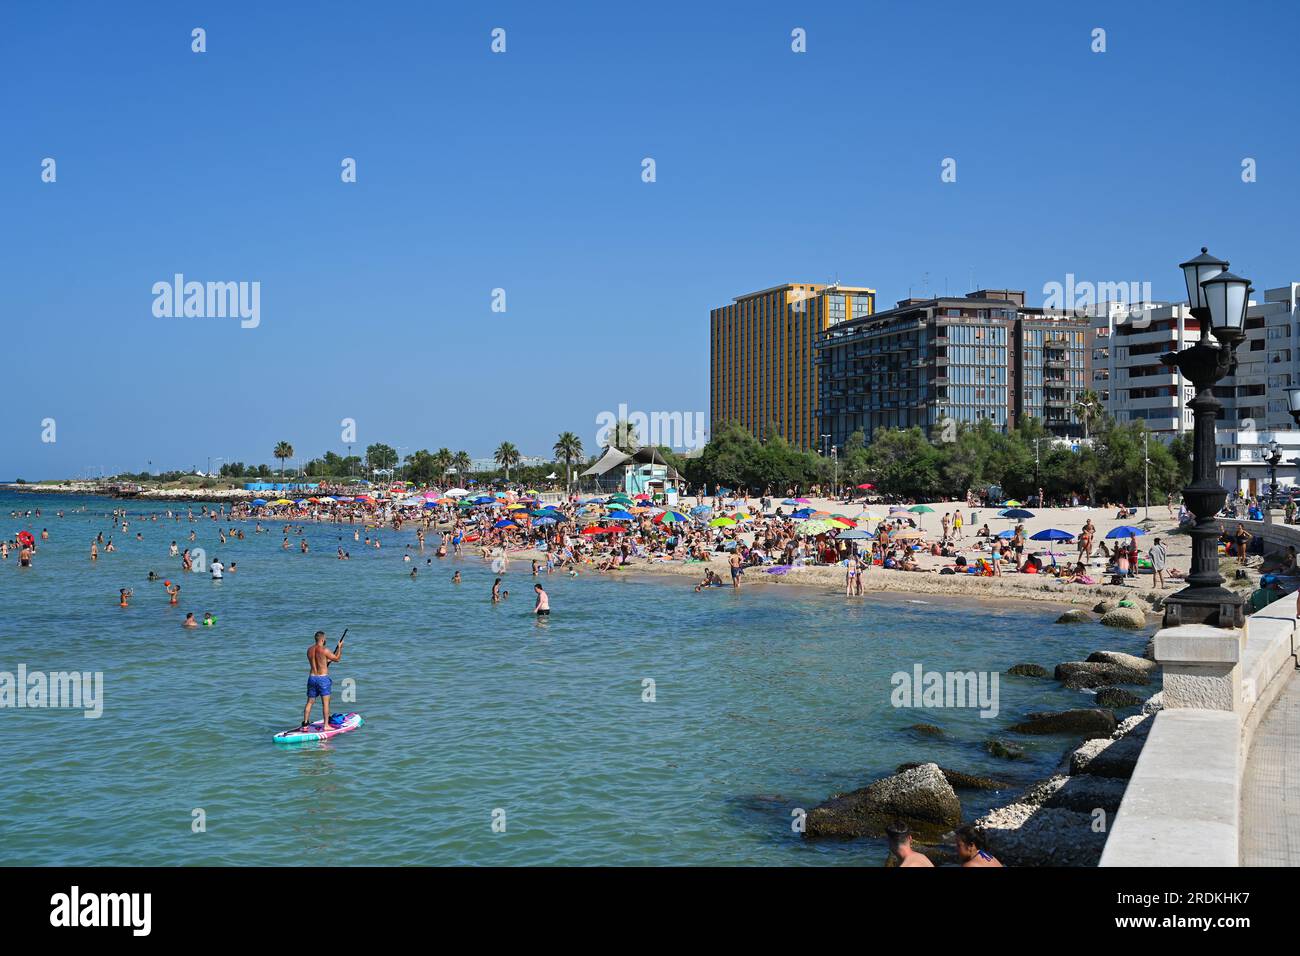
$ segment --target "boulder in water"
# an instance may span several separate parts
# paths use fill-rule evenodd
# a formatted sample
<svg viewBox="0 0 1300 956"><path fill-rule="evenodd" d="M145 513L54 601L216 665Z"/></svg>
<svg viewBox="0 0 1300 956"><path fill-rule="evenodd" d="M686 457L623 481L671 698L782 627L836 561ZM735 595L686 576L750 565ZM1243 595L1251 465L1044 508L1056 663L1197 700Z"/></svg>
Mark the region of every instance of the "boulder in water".
<svg viewBox="0 0 1300 956"><path fill-rule="evenodd" d="M1028 663L1022 663L1011 666L1007 672L1009 675L1038 678L1047 678L1049 674L1048 670L1040 665Z"/></svg>
<svg viewBox="0 0 1300 956"><path fill-rule="evenodd" d="M881 834L890 822L897 819L906 822L923 842L937 839L961 821L961 805L952 787L936 764L927 763L875 782L867 787L834 797L808 812L804 835L806 839L827 836L850 837Z"/></svg>
<svg viewBox="0 0 1300 956"><path fill-rule="evenodd" d="M1143 611L1135 607L1117 607L1103 614L1099 622L1105 626L1135 629L1140 629L1146 625L1146 617Z"/></svg>
<svg viewBox="0 0 1300 956"><path fill-rule="evenodd" d="M1054 623L1061 624L1085 623L1091 621L1092 619L1089 613L1081 609L1071 609L1062 613Z"/></svg>
<svg viewBox="0 0 1300 956"><path fill-rule="evenodd" d="M1025 721L1016 724L1009 728L1009 732L1035 735L1071 734L1084 737L1107 736L1114 732L1116 725L1115 715L1108 710L1095 708L1091 709L1078 709L1053 713L1031 713Z"/></svg>
<svg viewBox="0 0 1300 956"><path fill-rule="evenodd" d="M1124 689L1112 687L1104 687L1098 689L1096 693L1096 702L1100 708L1121 709L1139 706L1144 703L1144 698Z"/></svg>

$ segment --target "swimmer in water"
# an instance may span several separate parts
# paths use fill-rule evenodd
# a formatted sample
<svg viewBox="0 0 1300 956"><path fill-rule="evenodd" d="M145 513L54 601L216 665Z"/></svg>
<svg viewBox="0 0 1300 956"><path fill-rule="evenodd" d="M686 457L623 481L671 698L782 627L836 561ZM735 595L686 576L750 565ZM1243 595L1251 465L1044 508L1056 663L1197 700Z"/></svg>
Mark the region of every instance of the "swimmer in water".
<svg viewBox="0 0 1300 956"><path fill-rule="evenodd" d="M539 582L534 585L536 596L536 602L534 610L534 614L538 616L549 616L550 612L549 603L549 597Z"/></svg>
<svg viewBox="0 0 1300 956"><path fill-rule="evenodd" d="M200 624L195 620L193 612L188 612L181 626L185 628L197 628Z"/></svg>
<svg viewBox="0 0 1300 956"><path fill-rule="evenodd" d="M211 612L205 612L205 614L202 623L203 626L210 627L215 625L216 619Z"/></svg>
<svg viewBox="0 0 1300 956"><path fill-rule="evenodd" d="M455 571L451 580L453 584L457 584L461 583L461 574L459 570Z"/></svg>
<svg viewBox="0 0 1300 956"><path fill-rule="evenodd" d="M974 827L967 824L956 829L955 833L957 854L961 861L961 867L990 867L999 868L1003 866L999 861L984 849L982 834Z"/></svg>
<svg viewBox="0 0 1300 956"><path fill-rule="evenodd" d="M492 603L499 603L501 599L500 587L501 583L501 578L496 578L492 587L492 592L491 597Z"/></svg>
<svg viewBox="0 0 1300 956"><path fill-rule="evenodd" d="M179 584L167 586L166 589L166 593L170 596L169 604L173 606L178 605L178 599L181 588Z"/></svg>
<svg viewBox="0 0 1300 956"><path fill-rule="evenodd" d="M125 608L129 606L129 599L133 593L130 589L122 588L119 593L120 595L120 601L119 606Z"/></svg>

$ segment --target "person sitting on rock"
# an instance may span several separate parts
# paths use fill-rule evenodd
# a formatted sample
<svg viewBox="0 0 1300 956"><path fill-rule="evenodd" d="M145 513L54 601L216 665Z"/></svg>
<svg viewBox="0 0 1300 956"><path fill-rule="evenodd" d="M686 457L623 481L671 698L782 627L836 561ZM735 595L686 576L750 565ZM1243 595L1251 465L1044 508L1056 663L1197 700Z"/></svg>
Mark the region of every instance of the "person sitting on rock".
<svg viewBox="0 0 1300 956"><path fill-rule="evenodd" d="M934 864L925 854L912 849L912 834L907 824L901 821L897 821L886 828L886 834L889 842L890 852L899 860L898 867L928 867L933 868Z"/></svg>
<svg viewBox="0 0 1300 956"><path fill-rule="evenodd" d="M955 832L957 856L962 860L961 867L1003 867L1001 863L984 848L984 840L982 834L973 826L967 824L957 828Z"/></svg>

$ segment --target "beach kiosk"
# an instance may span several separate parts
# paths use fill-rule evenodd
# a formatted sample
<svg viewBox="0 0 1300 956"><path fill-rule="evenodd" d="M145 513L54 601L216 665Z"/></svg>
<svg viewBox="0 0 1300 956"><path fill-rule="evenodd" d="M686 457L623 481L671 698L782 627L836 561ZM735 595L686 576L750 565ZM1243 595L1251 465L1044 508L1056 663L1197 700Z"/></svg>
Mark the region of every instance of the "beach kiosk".
<svg viewBox="0 0 1300 956"><path fill-rule="evenodd" d="M594 477L602 487L616 488L631 496L647 493L657 502L665 506L676 506L679 495L680 476L662 457L656 448L642 448L630 454L609 446L598 461L580 475L584 477Z"/></svg>

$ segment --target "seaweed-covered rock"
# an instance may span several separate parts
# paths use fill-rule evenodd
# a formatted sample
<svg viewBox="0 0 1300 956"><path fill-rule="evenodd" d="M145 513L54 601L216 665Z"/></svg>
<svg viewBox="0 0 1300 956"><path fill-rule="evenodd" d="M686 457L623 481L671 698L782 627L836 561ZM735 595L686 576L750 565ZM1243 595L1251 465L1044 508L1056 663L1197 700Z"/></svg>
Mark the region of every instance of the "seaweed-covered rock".
<svg viewBox="0 0 1300 956"><path fill-rule="evenodd" d="M985 742L985 748L991 755L1002 759L1013 760L1021 760L1026 756L1023 748L1015 744L997 739L991 739Z"/></svg>
<svg viewBox="0 0 1300 956"><path fill-rule="evenodd" d="M891 821L899 819L907 823L922 841L937 838L961 821L961 805L952 787L936 764L927 763L846 794L836 796L809 811L804 834L806 838L829 836L850 837L881 834Z"/></svg>
<svg viewBox="0 0 1300 956"><path fill-rule="evenodd" d="M1093 607L1093 612L1099 614L1104 614L1114 609L1117 605L1116 601L1108 600L1103 600Z"/></svg>
<svg viewBox="0 0 1300 956"><path fill-rule="evenodd" d="M1038 664L1026 663L1020 663L1008 668L1007 673L1010 675L1037 678L1046 678L1050 675L1047 669Z"/></svg>
<svg viewBox="0 0 1300 956"><path fill-rule="evenodd" d="M1061 624L1084 623L1092 621L1091 615L1088 612L1081 609L1071 609L1062 613L1054 623Z"/></svg>
<svg viewBox="0 0 1300 956"><path fill-rule="evenodd" d="M1054 673L1055 679L1063 682L1066 687L1077 689L1091 689L1122 684L1145 685L1151 683L1147 672L1111 663L1086 661L1084 662L1066 662L1058 665Z"/></svg>
<svg viewBox="0 0 1300 956"><path fill-rule="evenodd" d="M922 735L938 737L944 736L944 731L936 725L924 723L918 723L909 726L907 729Z"/></svg>
<svg viewBox="0 0 1300 956"><path fill-rule="evenodd" d="M1096 699L1098 706L1111 709L1121 709L1139 706L1144 703L1144 698L1124 689L1112 687L1104 687L1097 690Z"/></svg>
<svg viewBox="0 0 1300 956"><path fill-rule="evenodd" d="M1071 734L1084 737L1107 736L1114 732L1116 725L1115 715L1107 709L1090 708L1051 713L1031 713L1026 720L1009 727L1009 732L1036 735Z"/></svg>
<svg viewBox="0 0 1300 956"><path fill-rule="evenodd" d="M1011 788L1013 784L993 778L970 774L946 768L940 767L940 771L955 790L967 789L990 790L1002 790ZM918 763L904 763L896 768L897 772L901 773L923 765Z"/></svg>
<svg viewBox="0 0 1300 956"><path fill-rule="evenodd" d="M1146 625L1146 617L1144 612L1136 607L1116 607L1102 615L1100 622L1104 626L1139 629Z"/></svg>

